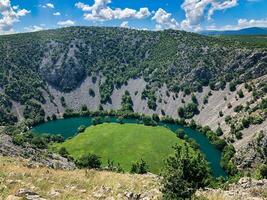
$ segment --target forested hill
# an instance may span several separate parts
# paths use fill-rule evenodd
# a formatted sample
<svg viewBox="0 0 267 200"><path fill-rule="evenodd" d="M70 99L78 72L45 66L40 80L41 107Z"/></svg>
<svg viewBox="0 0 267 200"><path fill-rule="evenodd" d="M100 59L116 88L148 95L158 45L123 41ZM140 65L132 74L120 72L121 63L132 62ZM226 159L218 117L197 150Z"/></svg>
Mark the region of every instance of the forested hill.
<svg viewBox="0 0 267 200"><path fill-rule="evenodd" d="M99 88L102 105L109 102L114 88L119 88L130 79L142 77L148 84L141 97L149 100L149 108L155 109L156 100L154 96L155 91L165 83L170 91L177 93L182 90L186 94L196 91L201 91L203 86L209 85L214 89L224 88L227 82L236 85L250 79L262 76L267 73L267 51L263 49L256 49L244 47L240 43L220 38L216 38L180 31L169 30L156 32L136 30L121 28L81 27L69 27L55 30L0 36L0 96L1 119L12 119L11 111L12 100L26 106L26 115L36 111L30 106L40 103L44 103L43 90L47 91L47 84L51 85L58 90L68 92L76 88L89 75L102 77Z"/></svg>

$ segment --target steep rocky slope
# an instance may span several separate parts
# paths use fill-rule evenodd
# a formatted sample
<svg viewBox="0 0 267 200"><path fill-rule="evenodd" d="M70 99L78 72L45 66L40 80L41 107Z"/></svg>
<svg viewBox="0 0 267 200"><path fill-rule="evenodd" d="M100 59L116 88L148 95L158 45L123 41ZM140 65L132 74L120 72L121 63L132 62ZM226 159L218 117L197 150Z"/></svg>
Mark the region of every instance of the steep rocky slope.
<svg viewBox="0 0 267 200"><path fill-rule="evenodd" d="M29 125L41 122L54 114L61 116L66 109L73 109L77 111L85 104L90 110L97 110L101 106L106 110L113 109L117 110L121 108L121 100L126 90L130 93L133 103L134 112L149 114L169 115L175 118L179 117L177 109L185 106L193 100L192 95L196 96L198 113L192 117L200 125L208 125L215 131L219 126L224 133L221 137L227 138L228 142L233 144L239 152L237 159L240 166L244 166L244 163L239 161L250 157L251 162L248 166L261 162L266 162L266 132L267 122L266 118L267 64L267 50L260 48L250 48L232 40L202 36L197 34L170 30L156 32L114 28L80 27L73 27L62 29L4 36L0 36L0 124L5 125L26 119ZM252 142L257 150L259 145L262 150L259 157L256 151L251 152L244 150L249 148ZM263 135L261 142L253 143L258 134Z"/></svg>

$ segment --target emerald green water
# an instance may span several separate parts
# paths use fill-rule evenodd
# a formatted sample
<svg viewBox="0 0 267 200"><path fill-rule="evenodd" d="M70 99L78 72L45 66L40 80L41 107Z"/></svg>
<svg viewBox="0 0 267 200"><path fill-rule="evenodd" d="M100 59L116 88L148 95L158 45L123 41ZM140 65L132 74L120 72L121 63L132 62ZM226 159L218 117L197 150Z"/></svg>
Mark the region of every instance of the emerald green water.
<svg viewBox="0 0 267 200"><path fill-rule="evenodd" d="M183 127L175 124L162 123L159 125L165 126L175 132L179 128L183 128L188 136L196 141L200 145L200 149L205 156L207 161L208 161L212 170L214 176L217 177L221 176L226 177L227 175L225 171L220 167L221 152L214 147L208 140L205 136L198 131L192 129L187 127ZM39 134L60 134L66 139L75 135L79 126L83 125L88 126L92 125L92 117L73 117L75 118L59 119L54 121L50 121L39 125L33 128L32 131ZM138 119L124 119L123 122L126 123L141 123ZM118 118L114 117L109 117L106 119L110 122L116 122Z"/></svg>

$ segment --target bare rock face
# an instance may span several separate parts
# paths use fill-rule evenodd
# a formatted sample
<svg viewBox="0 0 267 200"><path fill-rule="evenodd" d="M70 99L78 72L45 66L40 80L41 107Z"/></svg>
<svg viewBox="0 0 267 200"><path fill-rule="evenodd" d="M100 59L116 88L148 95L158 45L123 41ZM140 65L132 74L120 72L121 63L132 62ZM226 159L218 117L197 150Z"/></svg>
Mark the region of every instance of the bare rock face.
<svg viewBox="0 0 267 200"><path fill-rule="evenodd" d="M238 183L231 184L226 190L218 189L212 189L200 190L196 192L197 197L198 196L205 197L209 200L215 199L230 200L242 199L243 200L265 200L266 198L267 184L267 180L265 179L261 180L257 180L246 177L239 179Z"/></svg>
<svg viewBox="0 0 267 200"><path fill-rule="evenodd" d="M253 140L251 141L243 147L238 151L235 157L235 163L240 167L238 168L244 169L254 167L260 163L262 163L266 162L267 158L267 131L262 131L254 136Z"/></svg>
<svg viewBox="0 0 267 200"><path fill-rule="evenodd" d="M30 147L22 147L14 144L11 137L5 134L0 134L0 155L4 156L17 157L21 157L26 158L30 160L28 166L33 168L35 167L44 166L55 169L61 169L72 170L76 168L75 164L74 163L69 161L65 158L53 153L49 153L45 150L34 149Z"/></svg>
<svg viewBox="0 0 267 200"><path fill-rule="evenodd" d="M42 60L40 68L40 73L45 80L52 85L65 91L69 91L77 87L82 81L86 75L86 71L84 65L83 67L77 58L76 58L75 54L79 51L76 46L74 40L69 46L65 47L61 44L56 42L50 42L47 46L48 51L45 54ZM57 53L63 49L62 53Z"/></svg>

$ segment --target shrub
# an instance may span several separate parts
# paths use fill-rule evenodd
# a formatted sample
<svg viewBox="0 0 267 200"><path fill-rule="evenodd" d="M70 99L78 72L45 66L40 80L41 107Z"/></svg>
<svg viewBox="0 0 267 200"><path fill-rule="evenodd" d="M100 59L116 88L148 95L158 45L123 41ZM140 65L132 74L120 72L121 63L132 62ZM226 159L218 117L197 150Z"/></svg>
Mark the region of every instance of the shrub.
<svg viewBox="0 0 267 200"><path fill-rule="evenodd" d="M242 111L243 109L243 105L239 105L235 107L234 110L234 111L238 113Z"/></svg>
<svg viewBox="0 0 267 200"><path fill-rule="evenodd" d="M242 90L240 89L237 93L239 97L239 98L243 98L244 96L244 94Z"/></svg>
<svg viewBox="0 0 267 200"><path fill-rule="evenodd" d="M91 97L95 97L95 93L93 89L90 88L89 90L89 94Z"/></svg>
<svg viewBox="0 0 267 200"><path fill-rule="evenodd" d="M216 129L216 132L217 136L222 136L223 134L223 132L220 126Z"/></svg>
<svg viewBox="0 0 267 200"><path fill-rule="evenodd" d="M131 173L142 174L146 174L148 171L148 166L146 162L142 159L141 159L140 163L139 161L135 163L133 163L131 169Z"/></svg>
<svg viewBox="0 0 267 200"><path fill-rule="evenodd" d="M83 155L80 159L76 160L76 164L81 168L96 169L100 168L101 166L101 164L100 157L94 154L90 154L86 155Z"/></svg>
<svg viewBox="0 0 267 200"><path fill-rule="evenodd" d="M184 118L189 119L193 117L194 115L199 113L198 106L198 105L192 102L193 103L189 103L183 107L179 107L177 113L178 111L178 114L180 118Z"/></svg>
<svg viewBox="0 0 267 200"><path fill-rule="evenodd" d="M149 126L156 126L157 124L152 118L148 116L144 116L142 120L143 120L144 125Z"/></svg>
<svg viewBox="0 0 267 200"><path fill-rule="evenodd" d="M102 118L100 117L96 117L92 119L92 123L93 125L97 125L102 123Z"/></svg>
<svg viewBox="0 0 267 200"><path fill-rule="evenodd" d="M33 138L31 142L34 146L40 149L44 149L47 148L47 142L43 137L37 136Z"/></svg>
<svg viewBox="0 0 267 200"><path fill-rule="evenodd" d="M58 152L60 156L61 155L63 157L68 158L69 156L69 154L65 147L61 147Z"/></svg>
<svg viewBox="0 0 267 200"><path fill-rule="evenodd" d="M234 91L236 90L236 84L232 82L230 82L229 85L229 90L233 92Z"/></svg>
<svg viewBox="0 0 267 200"><path fill-rule="evenodd" d="M78 127L77 132L78 133L84 132L86 128L86 126L84 125L82 125Z"/></svg>
<svg viewBox="0 0 267 200"><path fill-rule="evenodd" d="M266 164L263 164L259 167L259 171L262 178L267 178L267 165Z"/></svg>
<svg viewBox="0 0 267 200"><path fill-rule="evenodd" d="M82 105L81 110L83 112L88 111L88 109L86 105Z"/></svg>
<svg viewBox="0 0 267 200"><path fill-rule="evenodd" d="M178 138L183 139L184 139L185 133L184 129L180 128L179 127L176 131L176 134Z"/></svg>

